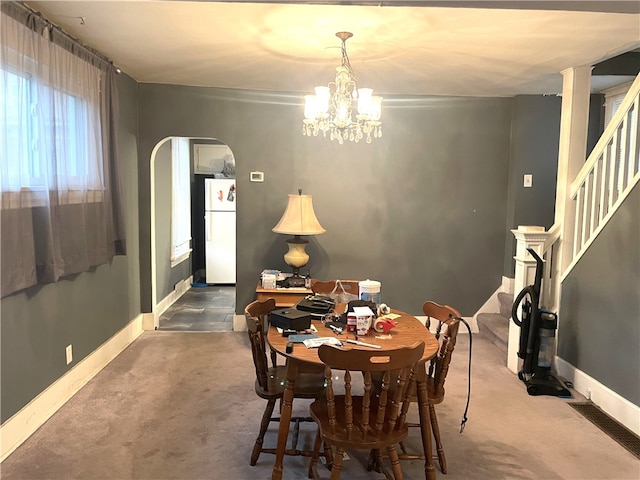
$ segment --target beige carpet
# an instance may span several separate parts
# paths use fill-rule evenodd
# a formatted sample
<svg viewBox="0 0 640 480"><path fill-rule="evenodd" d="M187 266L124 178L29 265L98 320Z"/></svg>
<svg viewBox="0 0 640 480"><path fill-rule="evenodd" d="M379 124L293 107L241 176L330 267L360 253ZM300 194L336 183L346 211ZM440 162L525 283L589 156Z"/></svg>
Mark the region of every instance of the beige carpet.
<svg viewBox="0 0 640 480"><path fill-rule="evenodd" d="M253 392L254 372L246 333L192 333L147 331L90 382L40 429L0 465L2 480L73 479L209 479L232 480L270 478L274 456L263 454L255 467L249 466L249 458L265 402ZM445 476L436 469L439 478L450 480L492 479L640 479L640 461L567 405L568 400L549 397L529 397L523 384L503 366L503 353L480 336L474 335L472 394L468 425L462 435L458 432L466 398L468 335L460 335L449 376L446 401L437 409L450 472ZM381 474L365 470L367 452L349 452L351 459L345 463L342 479L381 479ZM285 479L305 479L308 459L287 457L285 461ZM406 480L424 478L422 461L402 462ZM312 425L304 426L298 443L309 447L315 431ZM295 413L307 414L308 402L294 402ZM265 444L275 445L276 424L268 432ZM418 447L419 441L413 430L409 444Z"/></svg>

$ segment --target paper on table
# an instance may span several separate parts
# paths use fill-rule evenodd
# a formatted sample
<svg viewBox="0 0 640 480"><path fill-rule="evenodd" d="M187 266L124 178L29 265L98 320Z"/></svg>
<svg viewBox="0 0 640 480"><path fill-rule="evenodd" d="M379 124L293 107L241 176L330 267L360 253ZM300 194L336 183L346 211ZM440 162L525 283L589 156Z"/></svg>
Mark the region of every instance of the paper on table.
<svg viewBox="0 0 640 480"><path fill-rule="evenodd" d="M334 337L321 337L317 338L309 339L303 341L303 344L308 348L316 348L323 344L330 344L339 346L343 345L341 341Z"/></svg>
<svg viewBox="0 0 640 480"><path fill-rule="evenodd" d="M369 307L353 307L353 312L354 312L356 316L373 316L373 313Z"/></svg>
<svg viewBox="0 0 640 480"><path fill-rule="evenodd" d="M302 331L303 332L317 333L318 331L316 327L312 324L309 329ZM280 327L276 327L276 330L281 334L283 333L283 329Z"/></svg>

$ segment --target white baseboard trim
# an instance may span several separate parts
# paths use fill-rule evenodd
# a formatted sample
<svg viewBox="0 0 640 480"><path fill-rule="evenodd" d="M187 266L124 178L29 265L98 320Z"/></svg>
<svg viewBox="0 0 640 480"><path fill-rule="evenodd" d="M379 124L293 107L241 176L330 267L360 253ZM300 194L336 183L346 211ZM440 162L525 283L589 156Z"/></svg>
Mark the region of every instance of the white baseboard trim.
<svg viewBox="0 0 640 480"><path fill-rule="evenodd" d="M502 282L501 289L502 287L502 292L510 294L514 294L514 288L515 278L507 277L503 276L502 278Z"/></svg>
<svg viewBox="0 0 640 480"><path fill-rule="evenodd" d="M179 282L174 286L174 290L172 291L165 297L159 302L154 311L158 317L161 315L187 291L191 288L192 281L193 277L191 276Z"/></svg>
<svg viewBox="0 0 640 480"><path fill-rule="evenodd" d="M244 315L238 315L234 314L233 321L233 331L247 331L247 327L245 317Z"/></svg>
<svg viewBox="0 0 640 480"><path fill-rule="evenodd" d="M188 278L176 283L173 290L156 305L153 313L144 313L143 326L144 330L156 330L159 325L159 317L185 293L190 289L193 282L193 276L188 277Z"/></svg>
<svg viewBox="0 0 640 480"><path fill-rule="evenodd" d="M4 460L71 398L90 380L129 345L143 332L143 315L139 315L127 325L52 384L0 426L0 462Z"/></svg>
<svg viewBox="0 0 640 480"><path fill-rule="evenodd" d="M479 314L488 313L500 313L500 304L498 298L498 293L512 293L513 287L513 279L503 276L501 284L480 308L472 317L473 321L477 329L477 318Z"/></svg>
<svg viewBox="0 0 640 480"><path fill-rule="evenodd" d="M605 412L637 435L640 435L640 407L632 403L596 380L559 357L555 357L556 370L558 375L565 378L573 383L573 389L590 400Z"/></svg>

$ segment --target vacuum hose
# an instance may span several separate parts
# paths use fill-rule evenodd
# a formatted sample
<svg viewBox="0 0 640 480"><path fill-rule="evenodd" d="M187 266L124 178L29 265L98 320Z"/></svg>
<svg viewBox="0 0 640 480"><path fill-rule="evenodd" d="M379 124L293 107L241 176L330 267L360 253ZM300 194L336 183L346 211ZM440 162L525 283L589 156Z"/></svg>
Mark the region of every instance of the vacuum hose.
<svg viewBox="0 0 640 480"><path fill-rule="evenodd" d="M532 285L526 287L522 290L520 292L515 299L513 303L511 313L511 317L514 322L518 327L522 327L522 322L518 318L518 313L517 311L520 304L526 295L529 294L530 297L533 298L535 294L535 289Z"/></svg>
<svg viewBox="0 0 640 480"><path fill-rule="evenodd" d="M521 328L519 343L518 357L524 360L523 365L523 374L528 375L533 373L537 360L537 348L536 344L537 340L536 335L539 319L539 313L538 304L539 298L538 291L534 284L526 287L519 293L514 301L511 312L514 323ZM517 311L520 304L528 294L531 301L525 299L522 315L522 320L518 319Z"/></svg>

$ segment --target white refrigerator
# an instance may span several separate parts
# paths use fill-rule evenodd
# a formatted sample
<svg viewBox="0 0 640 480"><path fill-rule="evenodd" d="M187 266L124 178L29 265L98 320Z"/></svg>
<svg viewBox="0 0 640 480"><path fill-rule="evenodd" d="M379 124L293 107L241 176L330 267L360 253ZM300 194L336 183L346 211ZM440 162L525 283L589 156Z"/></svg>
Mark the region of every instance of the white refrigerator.
<svg viewBox="0 0 640 480"><path fill-rule="evenodd" d="M205 183L205 244L206 284L236 284L236 198L235 179L222 179L206 178Z"/></svg>

